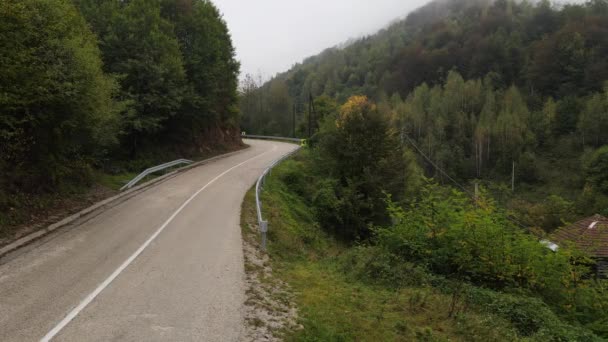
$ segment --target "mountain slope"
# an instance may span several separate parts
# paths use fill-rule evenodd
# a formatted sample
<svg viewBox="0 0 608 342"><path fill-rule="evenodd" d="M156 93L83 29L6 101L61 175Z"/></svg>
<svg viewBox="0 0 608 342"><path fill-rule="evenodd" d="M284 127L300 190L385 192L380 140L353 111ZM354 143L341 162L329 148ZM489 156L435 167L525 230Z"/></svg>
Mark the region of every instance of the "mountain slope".
<svg viewBox="0 0 608 342"><path fill-rule="evenodd" d="M246 129L250 131L265 131L264 123L275 121L282 123L281 127L271 128L285 134L290 133L290 121L280 117L291 113L290 105L297 104L301 107L308 101L309 94L315 97L328 95L343 103L352 94L362 94L378 99L384 94L405 97L417 86L425 82L431 85L441 83L451 70L456 70L466 79L482 78L490 74L497 87L504 88L514 84L527 94L529 103L538 107L547 96L562 97L569 95L582 95L601 90L604 81L608 78L608 3L604 0L597 0L584 5L567 5L558 9L545 0L535 5L525 2L480 0L476 1L453 0L449 1L434 1L372 36L363 38L343 48L334 47L308 59L263 85L256 84L264 90L256 93L250 83L245 87L246 95L259 98L276 105L242 108ZM269 120L256 120L261 115L260 108L267 113Z"/></svg>

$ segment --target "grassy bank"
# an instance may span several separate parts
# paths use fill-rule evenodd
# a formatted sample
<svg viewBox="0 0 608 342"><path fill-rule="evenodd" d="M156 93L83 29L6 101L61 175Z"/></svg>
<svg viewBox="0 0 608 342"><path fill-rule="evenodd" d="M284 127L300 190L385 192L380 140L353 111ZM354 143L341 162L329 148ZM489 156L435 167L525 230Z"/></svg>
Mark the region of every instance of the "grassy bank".
<svg viewBox="0 0 608 342"><path fill-rule="evenodd" d="M372 246L345 246L324 232L316 221L314 211L306 200L292 190L294 182L301 182L306 180L294 178L302 168L302 160L305 156L299 155L279 166L269 178L263 195L264 213L270 223L268 254L274 277L289 284L299 311L299 321L303 328L275 332L287 341L448 341L576 340L579 336L595 337L563 322L539 300L513 294L507 294L475 287L469 284L453 282L433 275L413 264L390 265L390 261L383 260L384 255ZM249 192L243 205L243 226L245 238L251 241L259 238L255 229L255 206L253 192Z"/></svg>

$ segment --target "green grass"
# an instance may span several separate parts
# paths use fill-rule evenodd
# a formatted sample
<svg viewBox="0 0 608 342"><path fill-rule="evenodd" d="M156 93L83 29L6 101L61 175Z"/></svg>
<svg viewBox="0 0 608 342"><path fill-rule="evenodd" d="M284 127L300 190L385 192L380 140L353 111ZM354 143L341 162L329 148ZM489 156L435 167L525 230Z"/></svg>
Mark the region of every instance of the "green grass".
<svg viewBox="0 0 608 342"><path fill-rule="evenodd" d="M304 329L284 332L281 336L288 341L495 341L518 340L516 329L502 318L485 312L468 309L449 317L452 296L430 286L390 287L363 281L353 276L345 269L344 257L354 249L339 243L321 229L316 221L311 207L299 196L291 191L288 184L290 178L283 176L299 166L295 161L286 161L274 171L268 180L263 195L264 215L269 221L269 238L268 249L274 276L288 283L293 291L300 315L299 319ZM250 225L256 221L254 194L251 190L247 195L243 205L242 223L245 239L259 239L257 234Z"/></svg>
<svg viewBox="0 0 608 342"><path fill-rule="evenodd" d="M110 189L118 191L129 182L137 176L139 175L139 173L131 172L126 172L122 173L113 175L104 173L99 173L96 177L96 182L101 185ZM143 184L147 182L163 175L183 166L182 165L175 168L169 169L152 174L148 175L138 182L135 186Z"/></svg>
<svg viewBox="0 0 608 342"><path fill-rule="evenodd" d="M96 179L99 184L113 190L119 190L126 184L131 180L139 174L133 172L129 172L113 175L99 172L96 176Z"/></svg>
<svg viewBox="0 0 608 342"><path fill-rule="evenodd" d="M297 291L304 330L293 332L288 339L294 341L437 341L457 340L476 341L503 340L517 335L508 328L506 323L490 315L470 314L463 314L453 318L448 317L450 298L430 288L405 287L397 290L379 286L374 286L353 280L335 267L332 261L298 263L279 272L279 276L284 278Z"/></svg>

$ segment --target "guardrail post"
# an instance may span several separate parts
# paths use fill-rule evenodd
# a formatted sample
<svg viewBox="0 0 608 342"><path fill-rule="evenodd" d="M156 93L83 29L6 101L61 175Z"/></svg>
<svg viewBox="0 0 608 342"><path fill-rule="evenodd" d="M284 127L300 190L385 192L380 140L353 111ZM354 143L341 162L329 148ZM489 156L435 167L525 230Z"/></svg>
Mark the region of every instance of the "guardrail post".
<svg viewBox="0 0 608 342"><path fill-rule="evenodd" d="M266 248L267 242L266 244L267 239L268 225L268 221L264 220L260 222L260 227L262 238L262 248L265 252L267 247Z"/></svg>
<svg viewBox="0 0 608 342"><path fill-rule="evenodd" d="M258 179L255 187L256 191L256 203L259 228L260 229L262 241L261 246L263 251L266 251L267 247L267 240L268 224L269 224L267 220L263 220L262 213L261 193L267 180L266 178L272 174L273 168L286 159L291 156L299 150L302 147L300 146L281 158L277 160L268 167L262 174ZM242 135L247 138L260 139L272 139L296 142L301 143L304 141L302 139L286 138L280 138L264 136Z"/></svg>

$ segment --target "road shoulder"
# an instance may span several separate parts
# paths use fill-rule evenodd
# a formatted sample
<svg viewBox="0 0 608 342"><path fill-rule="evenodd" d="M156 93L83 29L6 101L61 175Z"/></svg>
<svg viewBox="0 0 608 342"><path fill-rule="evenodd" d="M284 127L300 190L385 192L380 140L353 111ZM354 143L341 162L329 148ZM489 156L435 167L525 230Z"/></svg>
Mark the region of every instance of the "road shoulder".
<svg viewBox="0 0 608 342"><path fill-rule="evenodd" d="M261 250L255 207L255 191L253 187L246 195L242 205L241 214L241 226L243 238L243 249L245 261L246 283L246 292L247 300L245 304L246 341L281 341L285 332L300 328L298 321L298 312L293 300L294 295L287 283L274 276L269 256Z"/></svg>
<svg viewBox="0 0 608 342"><path fill-rule="evenodd" d="M114 207L135 196L184 172L203 165L232 156L247 150L249 147L232 152L223 154L194 163L153 179L126 191L116 194L112 192L105 193L108 197L90 206L49 225L34 225L22 228L29 233L21 236L17 235L12 239L7 239L0 242L0 260L4 257L46 236L60 229L70 226L77 226L93 218L107 210Z"/></svg>

